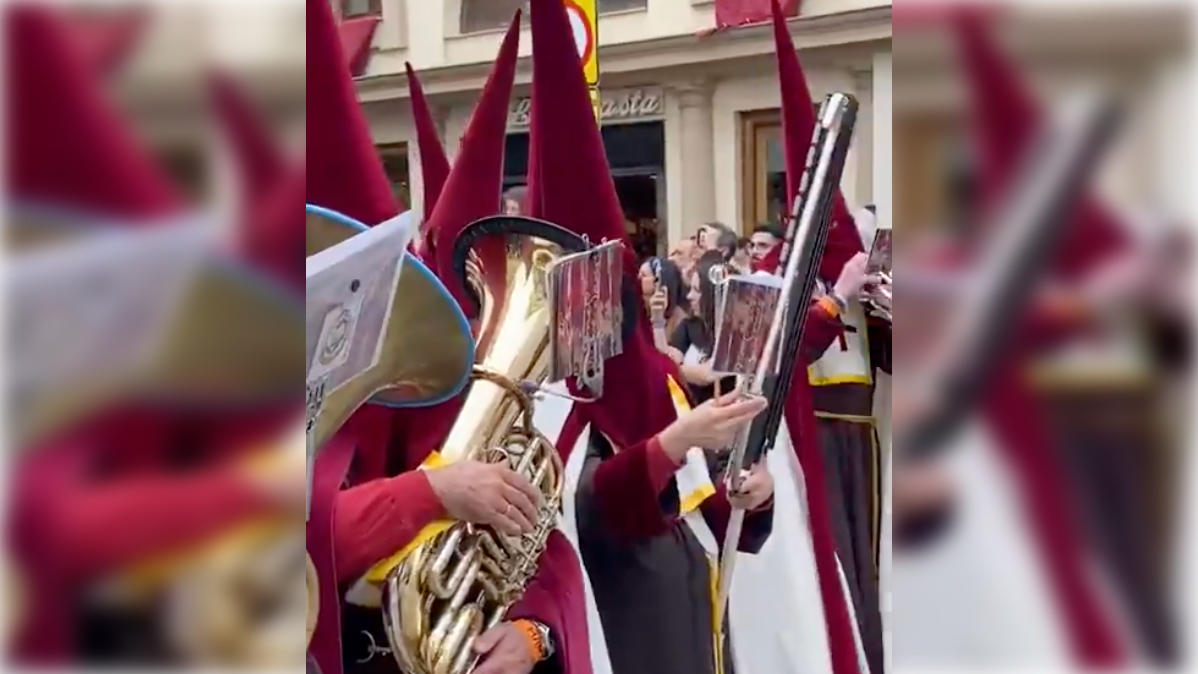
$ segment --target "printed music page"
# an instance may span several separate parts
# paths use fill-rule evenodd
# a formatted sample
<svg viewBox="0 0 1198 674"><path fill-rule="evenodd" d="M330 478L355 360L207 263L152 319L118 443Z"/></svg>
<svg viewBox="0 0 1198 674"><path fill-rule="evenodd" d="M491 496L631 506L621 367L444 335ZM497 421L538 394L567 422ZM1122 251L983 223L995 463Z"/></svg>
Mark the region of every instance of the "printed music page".
<svg viewBox="0 0 1198 674"><path fill-rule="evenodd" d="M306 259L306 339L307 385L323 381L326 396L378 364L404 258L414 232L414 223L407 213L375 226Z"/></svg>

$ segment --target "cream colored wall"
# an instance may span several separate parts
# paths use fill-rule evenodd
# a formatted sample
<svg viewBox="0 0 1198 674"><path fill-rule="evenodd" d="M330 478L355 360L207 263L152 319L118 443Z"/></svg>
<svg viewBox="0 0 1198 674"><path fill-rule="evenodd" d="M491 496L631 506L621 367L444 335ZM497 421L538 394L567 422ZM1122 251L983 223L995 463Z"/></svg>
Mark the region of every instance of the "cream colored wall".
<svg viewBox="0 0 1198 674"><path fill-rule="evenodd" d="M1193 187L1195 165L1193 159L1194 137L1193 121L1198 110L1195 106L1195 90L1191 64L1178 59L1165 65L1158 74L1150 104L1151 134L1151 145L1154 156L1160 157L1156 179L1152 181L1151 196L1161 209L1172 215L1198 214L1198 204Z"/></svg>
<svg viewBox="0 0 1198 674"><path fill-rule="evenodd" d="M872 90L872 135L873 151L871 159L872 173L872 200L877 208L879 225L893 225L893 148L892 144L893 134L893 61L891 52L875 53L871 80Z"/></svg>
<svg viewBox="0 0 1198 674"><path fill-rule="evenodd" d="M372 60L367 74L372 76L402 72L405 59L411 62L420 70L492 61L499 43L501 31L464 35L457 33L462 0L446 0L435 2L424 0L383 0L383 20L376 33L374 45L378 51ZM602 15L599 27L599 43L601 47L690 35L714 27L714 0L648 0L646 9ZM803 4L803 17L817 17L890 6L889 0L806 0ZM530 54L530 40L524 39L521 54Z"/></svg>
<svg viewBox="0 0 1198 674"><path fill-rule="evenodd" d="M122 75L133 80L140 78L155 80L197 73L214 63L240 71L276 70L282 67L303 68L306 56L304 45L304 14L301 6L284 3L246 3L202 5L184 3L164 5L155 11L148 28Z"/></svg>
<svg viewBox="0 0 1198 674"><path fill-rule="evenodd" d="M712 149L714 184L687 184L687 171L683 170L682 116L679 101L679 86L693 86L693 80L664 74L661 81L644 83L663 86L666 92L664 124L665 137L666 213L667 235L672 242L694 233L703 221L688 222L682 219L686 197L707 190L714 192L714 212L711 217L735 225L741 221L741 181L740 112L779 108L780 97L776 75L770 70L756 68L739 76L718 81L711 84ZM847 161L842 189L851 207L855 208L876 198L878 184L890 185L889 167L879 172L871 158L878 152L877 143L888 142L890 117L888 107L885 115L875 116L875 91L884 91L885 101L889 101L889 69L884 83L878 83L871 71L825 68L812 68L806 73L816 101L832 91L847 91L857 95L861 103L861 113ZM408 141L414 149L414 135L406 101L392 100L366 104L376 143ZM443 135L451 158L471 115L473 103L463 103L444 110ZM410 158L413 207L419 207L422 181L418 153L412 150ZM874 127L879 124L888 125L883 132Z"/></svg>
<svg viewBox="0 0 1198 674"><path fill-rule="evenodd" d="M283 66L303 66L306 58L304 39L305 15L298 3L213 3L205 9L210 14L207 46L211 57L219 63L242 70L273 69Z"/></svg>

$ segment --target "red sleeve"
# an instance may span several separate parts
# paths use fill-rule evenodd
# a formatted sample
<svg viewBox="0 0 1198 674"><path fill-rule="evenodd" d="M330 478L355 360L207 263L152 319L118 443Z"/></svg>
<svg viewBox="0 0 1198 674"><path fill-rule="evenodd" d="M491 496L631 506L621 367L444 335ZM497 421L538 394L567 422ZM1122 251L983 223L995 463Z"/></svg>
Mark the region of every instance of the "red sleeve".
<svg viewBox="0 0 1198 674"><path fill-rule="evenodd" d="M805 368L818 360L831 345L843 332L844 326L835 310L830 310L828 304L822 300L817 300L810 305L800 347L800 365Z"/></svg>
<svg viewBox="0 0 1198 674"><path fill-rule="evenodd" d="M353 581L365 574L373 565L404 548L424 527L445 515L443 505L433 490L425 471L413 470L392 478L374 480L337 493L333 531L337 583Z"/></svg>
<svg viewBox="0 0 1198 674"><path fill-rule="evenodd" d="M1032 305L1031 309L1025 312L1024 320L1021 330L1021 345L1034 353L1041 350L1050 349L1086 330L1091 326L1091 320L1080 307L1067 306L1064 302L1042 299Z"/></svg>
<svg viewBox="0 0 1198 674"><path fill-rule="evenodd" d="M746 515L739 542L738 549L744 552L755 553L759 551L772 532L774 498L770 497L766 502ZM705 520L722 547L732 510L731 505L727 498L726 484L719 482L716 493L702 504L701 511Z"/></svg>
<svg viewBox="0 0 1198 674"><path fill-rule="evenodd" d="M61 550L71 564L72 573L81 580L102 577L159 555L173 552L203 542L254 516L267 513L272 507L268 499L233 469L214 469L203 473L181 476L153 475L98 487L64 490L59 512Z"/></svg>
<svg viewBox="0 0 1198 674"><path fill-rule="evenodd" d="M608 530L622 537L633 539L647 538L658 534L672 523L677 513L664 512L661 503L661 496L667 489L678 466L663 450L655 435L647 441L619 451L616 455L601 462L594 473L592 492L598 514Z"/></svg>

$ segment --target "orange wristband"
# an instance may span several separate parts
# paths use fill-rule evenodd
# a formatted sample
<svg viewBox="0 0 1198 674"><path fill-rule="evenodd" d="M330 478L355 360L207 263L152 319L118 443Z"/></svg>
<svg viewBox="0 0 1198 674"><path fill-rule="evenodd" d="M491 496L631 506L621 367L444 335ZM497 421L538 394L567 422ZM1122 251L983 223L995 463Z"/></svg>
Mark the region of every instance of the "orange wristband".
<svg viewBox="0 0 1198 674"><path fill-rule="evenodd" d="M824 296L819 299L818 303L831 317L835 318L839 316L840 308L836 301L831 299L830 297Z"/></svg>
<svg viewBox="0 0 1198 674"><path fill-rule="evenodd" d="M546 651L542 638L540 630L535 626L531 620L525 619L517 619L512 623L524 636L534 660L538 662L543 659Z"/></svg>

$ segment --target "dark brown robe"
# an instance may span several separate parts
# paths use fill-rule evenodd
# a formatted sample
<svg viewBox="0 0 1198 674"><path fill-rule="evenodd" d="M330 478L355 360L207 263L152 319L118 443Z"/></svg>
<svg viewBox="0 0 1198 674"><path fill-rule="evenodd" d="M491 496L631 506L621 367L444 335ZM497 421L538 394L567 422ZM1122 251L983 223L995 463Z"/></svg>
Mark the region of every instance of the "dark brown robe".
<svg viewBox="0 0 1198 674"><path fill-rule="evenodd" d="M1139 642L1153 661L1165 665L1176 661L1178 650L1164 583L1167 553L1162 534L1166 520L1160 516L1162 506L1167 507L1162 482L1165 450L1154 420L1155 399L1151 381L1094 383L1078 386L1048 384L1040 389L1054 437L1074 488L1077 509L1088 536L1107 569L1120 601L1128 612Z"/></svg>
<svg viewBox="0 0 1198 674"><path fill-rule="evenodd" d="M612 505L596 494L597 476L601 466L615 457L611 444L600 433L593 432L575 500L581 553L593 589L614 674L730 674L734 672L725 619L723 635L722 670L716 666L713 624L713 576L708 553L690 526L680 518L677 489L674 480L666 476L665 485L647 504L640 496L628 499L652 507L639 515L644 526L633 532L619 524L620 518L612 517ZM772 506L747 515L739 550L756 553L766 541L772 528ZM723 540L730 511L722 486L699 509L718 542ZM627 460L618 472L639 472L641 466ZM714 457L709 462L716 483L722 467ZM632 448L632 452L655 452L655 442ZM620 482L630 487L649 486L634 478ZM609 473L606 480L621 480ZM605 487L600 477L597 487Z"/></svg>
<svg viewBox="0 0 1198 674"><path fill-rule="evenodd" d="M817 419L817 431L824 464L829 505L837 551L847 579L865 654L872 672L883 672L884 657L878 576L881 532L882 465L873 407L875 385L871 384L848 383L812 387ZM871 370L890 371L889 352L889 326L872 319L868 326Z"/></svg>

